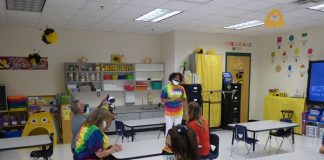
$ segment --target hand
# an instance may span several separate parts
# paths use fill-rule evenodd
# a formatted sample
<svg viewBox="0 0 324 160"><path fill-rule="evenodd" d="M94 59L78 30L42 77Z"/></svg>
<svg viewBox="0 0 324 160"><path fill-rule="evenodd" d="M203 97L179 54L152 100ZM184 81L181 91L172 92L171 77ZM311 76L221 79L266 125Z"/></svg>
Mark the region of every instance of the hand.
<svg viewBox="0 0 324 160"><path fill-rule="evenodd" d="M320 153L324 154L324 146L323 144L319 151Z"/></svg>
<svg viewBox="0 0 324 160"><path fill-rule="evenodd" d="M110 147L112 148L110 148L113 153L118 152L122 150L122 146L117 144L114 144Z"/></svg>

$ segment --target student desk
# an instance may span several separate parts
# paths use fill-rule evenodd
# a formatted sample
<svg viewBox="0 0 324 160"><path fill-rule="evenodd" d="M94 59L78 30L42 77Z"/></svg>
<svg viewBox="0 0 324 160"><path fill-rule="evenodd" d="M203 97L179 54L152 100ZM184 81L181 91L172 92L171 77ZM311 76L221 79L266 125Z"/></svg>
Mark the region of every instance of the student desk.
<svg viewBox="0 0 324 160"><path fill-rule="evenodd" d="M287 128L290 128L295 129L293 128L299 126L299 124L290 123L277 121L271 120L263 120L265 121L247 122L245 123L229 124L229 126L234 127L236 126L234 125L241 125L246 127L247 129L247 131L249 131L253 133L253 139L256 139L255 134L257 132L261 132L275 130ZM232 141L232 146L234 142L234 128L233 130ZM292 134L292 142L294 146L294 134ZM255 142L253 145L253 151L255 151Z"/></svg>
<svg viewBox="0 0 324 160"><path fill-rule="evenodd" d="M117 158L118 159L134 159L139 158L152 157L161 155L163 149L165 145L165 139L153 139L155 140L138 141L134 142L130 142L121 144L122 146L122 150L113 154L113 156ZM147 158L150 159L152 158Z"/></svg>
<svg viewBox="0 0 324 160"><path fill-rule="evenodd" d="M157 118L145 119L135 120L131 120L123 121L123 124L126 126L131 128L132 138L132 143L134 140L134 128L137 127L150 126L154 126L165 125L165 119L164 117L162 118Z"/></svg>
<svg viewBox="0 0 324 160"><path fill-rule="evenodd" d="M24 148L34 147L41 146L45 146L51 144L51 141L48 135L36 135L34 136L29 136L12 138L8 138L0 139L0 151L5 150L17 149Z"/></svg>
<svg viewBox="0 0 324 160"><path fill-rule="evenodd" d="M165 160L162 155L157 156L151 157L136 159L139 160Z"/></svg>
<svg viewBox="0 0 324 160"><path fill-rule="evenodd" d="M316 150L308 151L303 151L286 153L274 155L266 156L255 158L252 160L320 160L324 159L324 155L319 153L317 149Z"/></svg>

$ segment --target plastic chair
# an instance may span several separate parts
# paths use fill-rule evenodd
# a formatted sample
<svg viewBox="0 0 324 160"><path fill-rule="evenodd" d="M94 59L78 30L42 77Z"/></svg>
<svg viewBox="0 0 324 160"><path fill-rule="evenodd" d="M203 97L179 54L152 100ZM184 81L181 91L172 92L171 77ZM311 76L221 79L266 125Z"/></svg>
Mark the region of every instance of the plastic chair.
<svg viewBox="0 0 324 160"><path fill-rule="evenodd" d="M121 138L122 136L122 144L123 142L124 137L128 138L129 140L129 137L136 135L135 133L132 135L131 131L127 130L125 130L125 127L122 121L115 121L116 133L118 136L115 143L117 143L117 142L120 136Z"/></svg>
<svg viewBox="0 0 324 160"><path fill-rule="evenodd" d="M288 139L292 147L293 152L294 151L294 147L292 143L291 139L288 138L291 137L293 133L293 132L292 128L287 128L289 129L280 129L275 132L270 131L269 136L266 142L264 149L267 147L267 144L270 139L270 148L271 146L271 137L274 136L277 144L279 148L278 147L278 152L279 152L282 146L284 139ZM292 123L292 120L290 119L282 119L279 121L283 122ZM282 138L282 140L279 146L277 139L275 138L278 137Z"/></svg>
<svg viewBox="0 0 324 160"><path fill-rule="evenodd" d="M258 141L259 140L248 137L247 130L245 126L239 125L235 125L234 132L234 140L236 140L237 144L236 142L236 146L240 141L244 142L247 150L246 158L250 152L251 149L253 144L257 143ZM231 148L231 156L232 158L232 154L234 151L234 145L232 145ZM247 146L250 145L250 147Z"/></svg>
<svg viewBox="0 0 324 160"><path fill-rule="evenodd" d="M50 133L50 137L49 135L51 142L51 144L50 144L48 149L42 150L33 151L30 153L30 157L34 159L40 159L38 158L42 157L46 160L49 158L50 159L52 158L50 158L53 154L53 139L54 133Z"/></svg>
<svg viewBox="0 0 324 160"><path fill-rule="evenodd" d="M209 134L211 149L210 147L210 152L208 156L204 157L202 157L202 160L208 160L217 159L219 155L219 136L215 134L211 133ZM213 146L216 148L212 149L212 147Z"/></svg>

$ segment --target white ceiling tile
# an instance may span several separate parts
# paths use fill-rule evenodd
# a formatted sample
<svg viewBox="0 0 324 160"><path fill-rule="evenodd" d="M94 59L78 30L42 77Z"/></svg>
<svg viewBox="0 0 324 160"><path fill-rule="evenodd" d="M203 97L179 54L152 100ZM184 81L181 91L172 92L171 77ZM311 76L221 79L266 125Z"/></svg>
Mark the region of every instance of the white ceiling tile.
<svg viewBox="0 0 324 160"><path fill-rule="evenodd" d="M215 0L210 2L206 5L215 6L228 7L232 7L239 6L243 4L245 4L251 1L252 0Z"/></svg>
<svg viewBox="0 0 324 160"><path fill-rule="evenodd" d="M234 17L238 17L242 15L250 13L252 11L237 9L227 9L226 12L218 13L219 16Z"/></svg>
<svg viewBox="0 0 324 160"><path fill-rule="evenodd" d="M287 16L285 18L285 23L294 25L299 24L305 23L305 19L293 17Z"/></svg>
<svg viewBox="0 0 324 160"><path fill-rule="evenodd" d="M238 6L235 6L234 8L246 10L255 11L259 11L268 9L273 7L277 5L274 3L265 2L261 1L252 1L249 3L242 4Z"/></svg>
<svg viewBox="0 0 324 160"><path fill-rule="evenodd" d="M189 10L196 7L201 6L198 4L191 3L176 1L171 1L161 6L161 8L171 10L175 10L184 11Z"/></svg>
<svg viewBox="0 0 324 160"><path fill-rule="evenodd" d="M100 11L107 12L111 12L117 9L123 5L120 4L112 3L105 1L95 1L91 0L89 1L84 5L83 9L88 9ZM102 10L101 7L99 6L103 6Z"/></svg>
<svg viewBox="0 0 324 160"><path fill-rule="evenodd" d="M81 22L90 23L95 23L102 19L104 17L92 16L75 16L70 20L73 21L78 22L83 23Z"/></svg>
<svg viewBox="0 0 324 160"><path fill-rule="evenodd" d="M50 25L48 26L53 25L62 25L62 26L70 21L66 20L51 20L41 19L37 22L41 25Z"/></svg>
<svg viewBox="0 0 324 160"><path fill-rule="evenodd" d="M251 20L247 19L237 18L228 18L226 19L225 20L221 22L224 26L225 27L226 26L233 25L246 22Z"/></svg>
<svg viewBox="0 0 324 160"><path fill-rule="evenodd" d="M88 0L47 0L45 4L45 6L61 7L65 7L78 8L82 8L87 1Z"/></svg>
<svg viewBox="0 0 324 160"><path fill-rule="evenodd" d="M255 20L261 20L262 21L266 18L267 14L259 12L249 12L245 14L240 15L242 16L240 17L244 17L248 19Z"/></svg>
<svg viewBox="0 0 324 160"><path fill-rule="evenodd" d="M137 15L136 15L128 13L116 11L117 12L113 12L112 14L107 15L107 18L114 19L120 19L133 20L139 16Z"/></svg>
<svg viewBox="0 0 324 160"><path fill-rule="evenodd" d="M113 11L107 12L109 11L94 10L85 9L81 9L76 15L77 16L92 16L103 17L112 12Z"/></svg>
<svg viewBox="0 0 324 160"><path fill-rule="evenodd" d="M17 17L32 18L39 18L41 14L42 13L32 12L16 11L15 11L10 10L6 11L8 17Z"/></svg>
<svg viewBox="0 0 324 160"><path fill-rule="evenodd" d="M302 19L307 18L314 13L314 11L306 9L296 9L295 11L291 11L291 12L285 14L285 16L293 17L297 17ZM322 15L324 19L324 12Z"/></svg>
<svg viewBox="0 0 324 160"><path fill-rule="evenodd" d="M110 24L98 23L90 27L90 29L96 29L97 30L106 28L107 30L110 29L110 30L113 29L118 28L118 27L122 25L120 24Z"/></svg>
<svg viewBox="0 0 324 160"><path fill-rule="evenodd" d="M306 18L305 16L305 19L316 20L324 20L324 12L316 11L308 10L311 11L311 15L310 13Z"/></svg>
<svg viewBox="0 0 324 160"><path fill-rule="evenodd" d="M162 5L169 1L170 0L150 0L150 2L149 2L146 0L130 0L128 3L128 4L140 6L144 6L158 8Z"/></svg>
<svg viewBox="0 0 324 160"><path fill-rule="evenodd" d="M74 16L70 14L54 13L50 13L52 14L46 13L42 13L41 17L39 18L42 20L50 20L48 21L53 20L69 20Z"/></svg>
<svg viewBox="0 0 324 160"><path fill-rule="evenodd" d="M59 14L63 14L72 15L76 14L79 10L78 8L67 7L63 7L49 6L45 6L43 10L43 13L54 14L52 13L57 14L57 13Z"/></svg>
<svg viewBox="0 0 324 160"><path fill-rule="evenodd" d="M218 15L219 14L214 14L210 15L200 18L201 20L208 21L217 22L222 21L226 19L227 19L227 17Z"/></svg>
<svg viewBox="0 0 324 160"><path fill-rule="evenodd" d="M121 7L117 10L117 12L130 13L140 15L142 15L146 13L155 9L156 8L150 7L144 7L129 5L125 5Z"/></svg>
<svg viewBox="0 0 324 160"><path fill-rule="evenodd" d="M195 13L211 14L226 12L226 10L229 8L217 6L201 5L200 5L198 6L197 7L190 10L190 12Z"/></svg>
<svg viewBox="0 0 324 160"><path fill-rule="evenodd" d="M94 2L97 3L106 3L117 4L122 5L127 3L131 0L89 0Z"/></svg>
<svg viewBox="0 0 324 160"><path fill-rule="evenodd" d="M104 18L106 19L102 19L101 22L98 23L105 24L107 24L110 25L108 24L117 25L125 24L133 20L122 19L118 19L108 18Z"/></svg>
<svg viewBox="0 0 324 160"><path fill-rule="evenodd" d="M253 0L256 1L269 2L279 4L289 4L290 2L297 1L295 0Z"/></svg>

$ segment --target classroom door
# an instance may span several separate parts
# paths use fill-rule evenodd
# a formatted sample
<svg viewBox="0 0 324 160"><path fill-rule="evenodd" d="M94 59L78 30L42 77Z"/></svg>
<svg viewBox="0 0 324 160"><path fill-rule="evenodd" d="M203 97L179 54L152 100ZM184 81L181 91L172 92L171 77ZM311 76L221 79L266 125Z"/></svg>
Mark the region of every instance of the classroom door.
<svg viewBox="0 0 324 160"><path fill-rule="evenodd" d="M226 72L231 72L231 73L233 77L236 82L241 83L241 101L240 122L247 122L249 119L249 105L250 85L250 78L251 58L251 54L249 53L231 53L227 52L226 55Z"/></svg>

